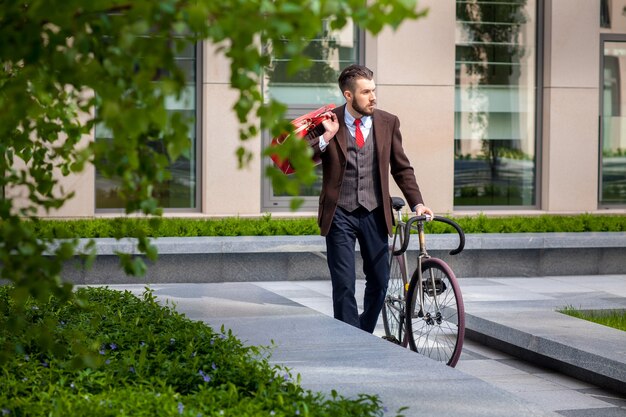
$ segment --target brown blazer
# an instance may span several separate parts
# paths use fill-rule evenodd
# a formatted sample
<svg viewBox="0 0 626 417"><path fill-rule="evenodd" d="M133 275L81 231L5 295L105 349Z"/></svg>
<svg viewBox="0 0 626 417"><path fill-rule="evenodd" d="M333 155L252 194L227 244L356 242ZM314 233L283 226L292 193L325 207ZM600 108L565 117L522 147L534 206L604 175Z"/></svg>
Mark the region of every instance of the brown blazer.
<svg viewBox="0 0 626 417"><path fill-rule="evenodd" d="M381 182L381 191L386 223L389 235L392 234L393 215L389 190L389 176L390 172L411 208L423 202L413 169L402 147L402 138L399 127L400 123L398 118L394 115L381 110L375 109L373 117L373 127L375 135L378 165ZM318 129L307 137L316 157L321 158L323 171L323 182L319 201L318 222L322 236L326 236L329 232L336 209L340 191L346 168L347 140L351 139L346 127L344 119L345 105L333 110L337 115L340 126L339 130L322 153L319 148L319 137L322 133Z"/></svg>

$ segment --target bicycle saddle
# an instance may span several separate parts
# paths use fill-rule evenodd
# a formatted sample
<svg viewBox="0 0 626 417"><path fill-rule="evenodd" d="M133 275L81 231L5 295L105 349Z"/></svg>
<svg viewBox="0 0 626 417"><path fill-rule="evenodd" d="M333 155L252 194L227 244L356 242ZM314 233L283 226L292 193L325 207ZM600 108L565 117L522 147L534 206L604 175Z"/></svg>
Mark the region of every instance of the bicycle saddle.
<svg viewBox="0 0 626 417"><path fill-rule="evenodd" d="M405 206L405 202L402 198L398 197L392 197L392 204L393 210L397 210L396 211L400 210Z"/></svg>

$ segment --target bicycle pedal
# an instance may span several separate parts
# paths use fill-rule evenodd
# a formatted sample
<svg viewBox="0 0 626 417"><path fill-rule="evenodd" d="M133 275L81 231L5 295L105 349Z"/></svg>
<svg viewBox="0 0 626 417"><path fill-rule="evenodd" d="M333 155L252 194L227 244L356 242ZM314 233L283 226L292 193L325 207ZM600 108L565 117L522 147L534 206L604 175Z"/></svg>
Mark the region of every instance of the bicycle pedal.
<svg viewBox="0 0 626 417"><path fill-rule="evenodd" d="M430 297L434 296L439 295L445 291L447 287L444 281L440 278L435 279L434 289L432 284L432 280L428 279L423 282L423 291Z"/></svg>

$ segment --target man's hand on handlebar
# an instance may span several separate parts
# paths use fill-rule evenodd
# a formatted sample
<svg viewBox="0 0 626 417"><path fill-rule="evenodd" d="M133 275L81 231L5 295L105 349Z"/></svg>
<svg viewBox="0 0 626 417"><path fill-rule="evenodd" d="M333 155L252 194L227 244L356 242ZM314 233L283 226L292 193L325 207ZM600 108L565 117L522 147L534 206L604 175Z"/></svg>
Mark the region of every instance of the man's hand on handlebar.
<svg viewBox="0 0 626 417"><path fill-rule="evenodd" d="M424 204L418 204L415 209L415 212L417 216L425 215L426 216L428 221L431 221L434 216L434 212L429 208L428 207L423 205Z"/></svg>

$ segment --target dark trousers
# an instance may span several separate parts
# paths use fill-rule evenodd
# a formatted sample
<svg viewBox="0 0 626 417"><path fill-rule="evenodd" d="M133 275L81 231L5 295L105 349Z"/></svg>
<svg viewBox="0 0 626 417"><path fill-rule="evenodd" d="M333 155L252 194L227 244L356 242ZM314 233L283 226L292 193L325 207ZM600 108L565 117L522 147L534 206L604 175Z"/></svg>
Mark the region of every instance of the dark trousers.
<svg viewBox="0 0 626 417"><path fill-rule="evenodd" d="M350 213L338 206L330 230L326 238L328 264L332 280L334 317L370 333L374 331L377 321L383 305L387 287L389 274L388 251L388 236L382 207L369 212L362 207ZM363 308L363 313L359 316L355 296L355 283L356 279L355 262L355 243L358 240L363 261L363 271L365 275L366 283Z"/></svg>

